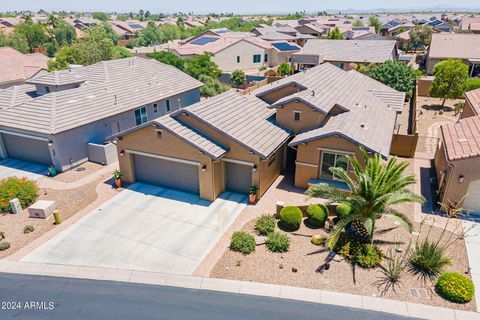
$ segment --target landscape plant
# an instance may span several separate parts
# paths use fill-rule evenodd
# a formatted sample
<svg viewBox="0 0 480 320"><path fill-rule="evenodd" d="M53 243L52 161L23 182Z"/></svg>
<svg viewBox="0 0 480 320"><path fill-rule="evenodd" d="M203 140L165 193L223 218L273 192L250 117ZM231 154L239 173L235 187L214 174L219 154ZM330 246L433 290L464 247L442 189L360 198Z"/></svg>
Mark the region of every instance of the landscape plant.
<svg viewBox="0 0 480 320"><path fill-rule="evenodd" d="M277 71L278 75L282 76L282 77L290 75L292 73L292 69L290 64L288 63L282 63L277 67Z"/></svg>
<svg viewBox="0 0 480 320"><path fill-rule="evenodd" d="M235 251L242 253L242 254L247 255L254 252L256 247L256 242L254 237L248 233L243 231L237 231L232 234L230 245L230 248Z"/></svg>
<svg viewBox="0 0 480 320"><path fill-rule="evenodd" d="M265 236L271 233L275 230L276 220L274 216L269 214L263 214L255 220L254 228L260 236L261 235Z"/></svg>
<svg viewBox="0 0 480 320"><path fill-rule="evenodd" d="M416 77L414 69L410 66L406 64L399 61L386 61L386 62L371 70L369 74L372 78L398 91L405 92L407 99L411 98L413 90L415 83Z"/></svg>
<svg viewBox="0 0 480 320"><path fill-rule="evenodd" d="M343 40L343 38L344 38L342 33L338 27L335 27L329 31L327 35L327 39L336 40Z"/></svg>
<svg viewBox="0 0 480 320"><path fill-rule="evenodd" d="M315 227L324 227L329 213L328 209L325 205L321 204L312 204L307 207L307 222L310 226Z"/></svg>
<svg viewBox="0 0 480 320"><path fill-rule="evenodd" d="M442 107L445 105L446 99L458 99L463 97L468 78L468 66L458 59L447 59L449 60L442 61L435 65L434 70L434 75L435 77L430 87L430 95L434 97L443 98Z"/></svg>
<svg viewBox="0 0 480 320"><path fill-rule="evenodd" d="M381 23L377 16L370 16L369 19L369 26L371 26L375 28L375 32L378 33L379 33L381 25Z"/></svg>
<svg viewBox="0 0 480 320"><path fill-rule="evenodd" d="M18 198L23 209L35 202L38 197L39 190L36 182L23 177L22 178L16 177L8 177L0 181L0 212L8 212L10 208L9 201L15 198Z"/></svg>
<svg viewBox="0 0 480 320"><path fill-rule="evenodd" d="M26 225L23 230L24 235L25 234L28 234L34 231L35 229L33 225Z"/></svg>
<svg viewBox="0 0 480 320"><path fill-rule="evenodd" d="M0 251L3 251L8 249L9 247L10 249L10 243L8 242L3 241L1 242L0 243Z"/></svg>
<svg viewBox="0 0 480 320"><path fill-rule="evenodd" d="M303 217L302 211L297 207L293 206L287 206L283 208L282 208L279 214L280 221L280 225L284 228L290 231L293 231L298 230L301 224Z"/></svg>
<svg viewBox="0 0 480 320"><path fill-rule="evenodd" d="M404 271L408 263L408 259L407 254L408 250L402 253L396 252L393 247L390 247L385 255L383 260L384 262L381 266L380 272L381 274L378 280L373 284L377 285L377 288L383 287L381 294L382 295L386 294L391 288L395 293L397 288L401 283L401 279Z"/></svg>
<svg viewBox="0 0 480 320"><path fill-rule="evenodd" d="M224 92L228 90L229 86L221 82L217 79L206 75L202 75L198 78L204 84L200 89L200 93L202 97L212 97Z"/></svg>
<svg viewBox="0 0 480 320"><path fill-rule="evenodd" d="M236 88L240 88L245 86L247 81L246 75L243 71L239 70L234 70L230 76L230 80Z"/></svg>
<svg viewBox="0 0 480 320"><path fill-rule="evenodd" d="M376 267L380 264L382 257L381 252L376 245L363 243L357 239L353 238L347 234L343 233L340 237L335 246L334 251L352 263L364 268L372 268Z"/></svg>
<svg viewBox="0 0 480 320"><path fill-rule="evenodd" d="M470 301L474 298L475 294L475 290L474 285L471 279L466 276L456 272L446 272L441 274L437 281L435 285L435 289L438 294L445 299L457 303L466 303Z"/></svg>
<svg viewBox="0 0 480 320"><path fill-rule="evenodd" d="M272 252L286 252L289 250L291 241L287 234L279 232L273 232L268 235L266 242L265 243L265 244L268 250Z"/></svg>
<svg viewBox="0 0 480 320"><path fill-rule="evenodd" d="M415 49L427 46L430 44L432 32L432 28L428 26L414 26L409 32L410 42L411 46Z"/></svg>

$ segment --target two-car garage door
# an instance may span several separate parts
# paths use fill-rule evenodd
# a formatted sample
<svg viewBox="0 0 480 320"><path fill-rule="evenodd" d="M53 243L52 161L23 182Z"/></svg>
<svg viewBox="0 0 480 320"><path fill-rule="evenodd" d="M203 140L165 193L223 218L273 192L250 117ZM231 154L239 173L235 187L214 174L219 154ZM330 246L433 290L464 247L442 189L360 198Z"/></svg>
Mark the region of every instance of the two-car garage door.
<svg viewBox="0 0 480 320"><path fill-rule="evenodd" d="M12 134L3 133L1 134L8 158L18 159L20 160L48 165L52 162L47 140L40 140Z"/></svg>
<svg viewBox="0 0 480 320"><path fill-rule="evenodd" d="M199 194L199 184L198 165L158 158L142 155L134 154L133 156L136 181L143 182L149 184L158 185L163 187L176 189L190 193Z"/></svg>

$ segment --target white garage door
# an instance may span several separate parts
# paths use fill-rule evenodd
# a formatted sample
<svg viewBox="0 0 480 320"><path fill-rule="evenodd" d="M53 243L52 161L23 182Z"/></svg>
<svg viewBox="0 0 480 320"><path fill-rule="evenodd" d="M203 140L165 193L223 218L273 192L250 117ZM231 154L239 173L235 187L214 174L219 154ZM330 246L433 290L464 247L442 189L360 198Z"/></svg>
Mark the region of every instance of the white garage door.
<svg viewBox="0 0 480 320"><path fill-rule="evenodd" d="M47 141L33 139L16 135L8 134L3 133L2 135L4 144L5 144L7 155L10 158L17 159L25 161L48 165L52 163L51 157Z"/></svg>
<svg viewBox="0 0 480 320"><path fill-rule="evenodd" d="M199 185L198 166L190 164L151 157L136 154L133 156L136 181L143 182L149 184L165 187L196 194L199 194Z"/></svg>
<svg viewBox="0 0 480 320"><path fill-rule="evenodd" d="M475 212L479 212L480 214L480 180L477 180L470 183L467 193L468 193L464 201L463 205L463 209Z"/></svg>

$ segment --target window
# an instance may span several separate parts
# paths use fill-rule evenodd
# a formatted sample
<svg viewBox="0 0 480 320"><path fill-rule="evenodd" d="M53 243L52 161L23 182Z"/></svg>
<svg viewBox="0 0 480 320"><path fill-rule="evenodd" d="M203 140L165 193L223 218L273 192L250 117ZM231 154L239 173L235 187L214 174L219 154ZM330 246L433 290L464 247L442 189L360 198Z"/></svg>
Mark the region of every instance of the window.
<svg viewBox="0 0 480 320"><path fill-rule="evenodd" d="M237 63L240 63L240 56L237 56Z"/></svg>
<svg viewBox="0 0 480 320"><path fill-rule="evenodd" d="M170 104L170 100L166 100L166 112L170 112L171 110Z"/></svg>
<svg viewBox="0 0 480 320"><path fill-rule="evenodd" d="M339 178L335 177L335 175L331 173L329 169L332 167L342 168L348 172L348 159L347 155L330 153L326 152L322 152L322 160L320 176L323 178L335 180L340 180Z"/></svg>
<svg viewBox="0 0 480 320"><path fill-rule="evenodd" d="M298 122L299 120L300 122L300 118L301 112L299 111L294 111L294 121Z"/></svg>
<svg viewBox="0 0 480 320"><path fill-rule="evenodd" d="M253 63L260 63L261 61L261 55L259 54L255 55L253 55Z"/></svg>
<svg viewBox="0 0 480 320"><path fill-rule="evenodd" d="M45 87L45 92L48 93L50 93L50 87L48 86Z"/></svg>
<svg viewBox="0 0 480 320"><path fill-rule="evenodd" d="M158 111L158 104L156 103L154 104L153 105L153 113L157 113Z"/></svg>
<svg viewBox="0 0 480 320"><path fill-rule="evenodd" d="M146 109L147 108L143 107L135 110L135 115L136 125L140 125L147 122L148 121Z"/></svg>
<svg viewBox="0 0 480 320"><path fill-rule="evenodd" d="M268 54L265 54L264 57L264 62L267 63L268 61Z"/></svg>

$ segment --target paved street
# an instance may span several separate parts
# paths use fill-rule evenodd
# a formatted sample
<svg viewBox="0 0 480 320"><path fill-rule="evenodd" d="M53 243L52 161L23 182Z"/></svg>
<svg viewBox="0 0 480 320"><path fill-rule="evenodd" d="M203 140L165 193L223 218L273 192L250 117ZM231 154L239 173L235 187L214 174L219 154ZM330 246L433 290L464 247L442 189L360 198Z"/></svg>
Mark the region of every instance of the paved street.
<svg viewBox="0 0 480 320"><path fill-rule="evenodd" d="M174 190L144 184L136 183L116 196L76 223L23 258L22 261L68 265L117 268L170 273L191 274L246 205L247 199L246 195L226 192L213 202L202 200L198 196Z"/></svg>
<svg viewBox="0 0 480 320"><path fill-rule="evenodd" d="M44 319L52 320L96 319L194 319L199 320L226 319L230 320L245 319L279 320L283 319L360 320L391 320L414 319L382 313L336 306L264 297L160 286L133 284L118 282L71 279L39 276L17 275L0 273L0 299L3 306L7 301L19 302L22 307L18 310L10 310L0 309L0 320L27 319L31 320ZM33 310L25 309L25 302L42 302L50 310Z"/></svg>

